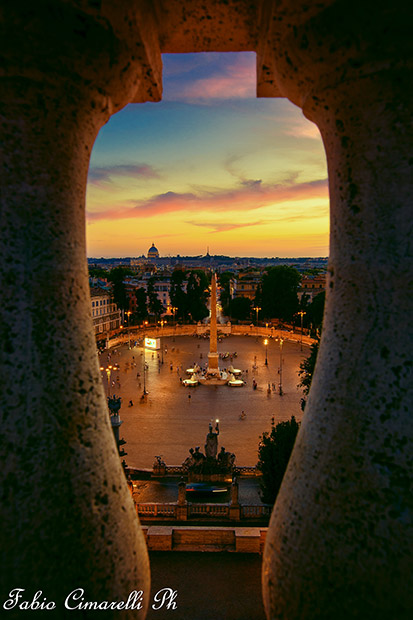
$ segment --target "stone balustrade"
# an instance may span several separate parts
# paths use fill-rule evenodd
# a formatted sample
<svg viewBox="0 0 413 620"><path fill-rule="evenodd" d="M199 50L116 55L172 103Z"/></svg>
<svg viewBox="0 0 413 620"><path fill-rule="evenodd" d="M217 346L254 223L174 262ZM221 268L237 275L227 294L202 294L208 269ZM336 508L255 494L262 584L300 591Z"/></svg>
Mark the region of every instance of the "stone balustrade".
<svg viewBox="0 0 413 620"><path fill-rule="evenodd" d="M179 521L194 520L205 520L242 521L259 520L264 521L269 520L271 513L272 506L267 504L256 505L244 504L237 505L237 510L235 513L232 509L231 503L218 504L214 503L197 503L185 502L184 507L185 511L178 511L178 503L162 503L152 502L144 503L136 502L136 511L142 521L168 521L175 520Z"/></svg>

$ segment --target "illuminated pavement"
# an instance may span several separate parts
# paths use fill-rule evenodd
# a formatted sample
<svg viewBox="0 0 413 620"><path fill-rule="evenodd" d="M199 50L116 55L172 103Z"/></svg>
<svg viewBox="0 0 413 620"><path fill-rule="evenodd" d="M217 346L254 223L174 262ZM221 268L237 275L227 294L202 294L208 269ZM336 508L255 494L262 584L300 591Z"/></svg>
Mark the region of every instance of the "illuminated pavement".
<svg viewBox="0 0 413 620"><path fill-rule="evenodd" d="M299 362L308 356L309 350L306 345L300 352L300 343L285 341L283 347L283 388L284 394L281 398L276 391L267 394L268 383L278 386L280 353L279 344L271 339L268 346L268 366L265 366L265 348L262 338L243 336L231 336L223 339L218 345L219 353L238 353L232 362L233 366L249 372L242 375L248 384L242 388L198 386L194 388L186 388L181 385L179 377L186 378L185 370L196 362L202 366L206 361L210 341L189 336L164 337L163 342L169 350L164 355L164 364L158 365L157 353L146 352L145 357L148 367L146 378L147 401L141 404L140 399L143 389L143 360L142 347L129 349L127 344L112 350L110 364L120 363L120 372L112 372L112 380L119 378L120 387L111 387L111 393L122 397L120 436L126 440L127 463L130 467L152 468L155 455L161 454L168 465L180 465L188 455L191 447L200 446L203 452L209 422L218 418L220 422L219 448L223 445L227 451L236 453L236 465L252 466L256 464L259 438L263 431L270 430L272 415L276 422L288 420L294 414L299 421L302 414L300 406L301 391L297 389ZM107 366L107 351L100 356L101 366ZM231 360L220 360L220 368L229 367ZM107 393L107 374L102 372L103 382ZM258 382L258 390L252 390L253 377ZM138 364L125 371L126 362ZM242 409L247 414L244 420L238 419ZM134 402L133 407L127 407L130 399ZM253 368L255 355L257 368Z"/></svg>

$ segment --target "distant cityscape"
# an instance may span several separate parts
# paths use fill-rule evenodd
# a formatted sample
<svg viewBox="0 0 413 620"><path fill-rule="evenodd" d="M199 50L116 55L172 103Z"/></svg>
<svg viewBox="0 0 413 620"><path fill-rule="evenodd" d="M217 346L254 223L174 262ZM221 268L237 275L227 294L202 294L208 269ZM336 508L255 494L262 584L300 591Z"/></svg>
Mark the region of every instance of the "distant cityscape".
<svg viewBox="0 0 413 620"><path fill-rule="evenodd" d="M109 270L121 266L129 267L133 270L140 271L144 265L156 266L156 270L173 269L181 266L187 268L199 268L206 267L217 271L238 270L253 266L264 267L283 265L293 266L301 272L310 269L327 269L328 257L271 257L266 258L252 257L233 257L225 255L211 255L207 249L206 255L190 256L162 256L153 243L146 253L136 257L118 257L104 258L92 257L88 258L88 267L97 267Z"/></svg>
<svg viewBox="0 0 413 620"><path fill-rule="evenodd" d="M173 256L162 257L153 242L145 255L137 257L109 258L88 258L90 279L92 314L97 340L107 337L111 333L120 329L123 324L136 324L146 319L154 321L174 319L199 321L207 316L207 289L211 271L217 272L219 279L219 299L224 314L233 319L250 320L265 317L289 318L300 309L306 317L304 323L317 325L317 319L313 317L309 306L320 293L324 293L326 284L327 257L258 258L254 257L233 257L222 255L210 255L209 251L200 256ZM274 266L296 274L295 280L291 285L295 301L290 312L265 303L265 287L262 280ZM284 296L288 292L282 288L274 297Z"/></svg>

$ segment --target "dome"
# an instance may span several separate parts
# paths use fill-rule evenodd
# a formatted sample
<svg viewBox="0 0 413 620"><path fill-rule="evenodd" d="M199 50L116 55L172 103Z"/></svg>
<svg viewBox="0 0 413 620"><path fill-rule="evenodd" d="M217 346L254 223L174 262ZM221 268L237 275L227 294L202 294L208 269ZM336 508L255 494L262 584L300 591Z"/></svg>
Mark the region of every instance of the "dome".
<svg viewBox="0 0 413 620"><path fill-rule="evenodd" d="M158 258L159 256L159 252L157 248L155 246L153 242L152 245L149 249L147 254L148 258Z"/></svg>

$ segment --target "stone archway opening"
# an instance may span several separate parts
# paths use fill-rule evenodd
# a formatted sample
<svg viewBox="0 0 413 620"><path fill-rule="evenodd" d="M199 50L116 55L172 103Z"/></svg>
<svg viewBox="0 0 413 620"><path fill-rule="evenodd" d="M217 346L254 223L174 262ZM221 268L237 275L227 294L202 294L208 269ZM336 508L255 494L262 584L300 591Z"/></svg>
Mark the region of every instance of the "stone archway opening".
<svg viewBox="0 0 413 620"><path fill-rule="evenodd" d="M161 99L161 52L257 51L261 95L287 97L320 127L327 155L331 211L329 290L319 362L301 431L273 514L264 562L264 596L268 617L342 618L357 617L410 617L412 607L410 579L411 519L411 337L406 317L411 315L411 218L412 174L411 8L402 0L386 5L335 0L325 2L252 0L167 0L109 3L74 1L34 3L6 3L1 18L4 71L0 82L2 239L2 361L8 381L3 404L3 489L3 567L7 593L22 580L36 592L40 585L61 599L84 581L95 600L121 599L127 587L147 589L149 581L146 550L125 485L120 485L121 471L107 422L91 325L85 252L84 201L89 155L98 131L111 115L129 103Z"/></svg>
<svg viewBox="0 0 413 620"><path fill-rule="evenodd" d="M88 209L91 216L88 226L89 246L93 227L102 233L105 220L110 227L110 235L122 235L120 222L130 235L131 228L136 228L136 238L126 255L132 255L139 243L143 254L154 238L153 230L157 230L155 240L158 248L162 248L162 235L171 235L171 220L175 219L193 228L176 234L177 254L190 254L177 244L191 232L208 227L216 239L228 227L235 231L259 227L274 239L300 218L306 230L286 232L298 244L303 242L314 222L324 227L323 235L327 236L328 205L325 158L318 132L311 123L302 117L301 111L286 100L255 99L255 54L254 59L247 62L250 73L246 74L243 63L236 64L240 89L246 80L249 88L241 92L244 96L230 97L237 84L230 74L218 84L208 75L199 83L192 79L200 93L207 85L215 95L213 105L207 97L197 97L195 87L175 94L175 98L163 97L170 106L163 112L161 104L133 104L117 114L101 130L92 153L89 182L92 186L96 202L92 206L89 186ZM202 179L194 160L195 145L190 144L191 132L195 132L202 165L210 158L215 167ZM214 246L218 254L229 254L223 240L213 242L205 237L198 245L198 254L204 248ZM183 134L179 148L174 147L174 138L170 125L177 122L176 135ZM116 199L115 189L130 184L130 195L122 194L120 200ZM289 255L308 255L312 250L291 249ZM285 246L280 250L275 240L271 257L285 253ZM215 136L226 145L214 150L211 145ZM176 179L167 171L168 161L172 157ZM196 123L205 124L208 134L203 137ZM326 255L325 247L318 240L319 255ZM300 152L302 148L298 163L294 161L293 150ZM166 217L166 233L158 228ZM108 253L98 246L101 251L91 252L98 256ZM141 196L136 192L140 184L144 189ZM112 138L116 149L108 149ZM234 120L239 102L239 118ZM224 122L219 116L219 107L223 112ZM182 179L182 170L190 178ZM241 254L239 245L233 253ZM98 201L103 196L108 204ZM232 208L231 219L229 223L228 213ZM201 209L203 218L196 217ZM115 139L115 132L120 133L119 139ZM277 113L282 120L277 124ZM239 223L232 219L238 215Z"/></svg>
<svg viewBox="0 0 413 620"><path fill-rule="evenodd" d="M301 111L285 99L256 98L256 56L254 52L231 53L163 54L163 72L164 90L162 102L129 105L112 117L100 131L92 151L87 196L87 240L88 256L134 256L146 253L155 235L162 255L202 255L209 247L212 253L234 256L326 256L328 252L328 197L325 155L317 128L303 116Z"/></svg>

